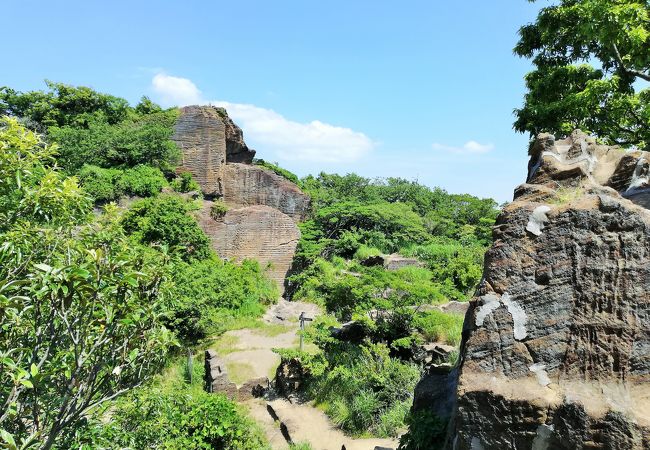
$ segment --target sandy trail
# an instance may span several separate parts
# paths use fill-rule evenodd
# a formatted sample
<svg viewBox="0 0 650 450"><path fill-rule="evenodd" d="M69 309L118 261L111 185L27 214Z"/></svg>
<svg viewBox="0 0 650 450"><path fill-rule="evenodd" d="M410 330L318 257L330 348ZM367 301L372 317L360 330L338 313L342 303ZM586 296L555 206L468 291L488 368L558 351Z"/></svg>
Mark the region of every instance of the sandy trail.
<svg viewBox="0 0 650 450"><path fill-rule="evenodd" d="M229 331L221 338L229 344L222 351L222 356L227 365L231 380L239 385L250 379L262 377L272 378L281 358L271 350L275 348L297 348L299 341L296 332L299 328L298 317L303 311L309 317L315 317L321 313L316 305L298 302L291 302L281 299L277 304L269 307L262 320L273 327ZM372 450L377 446L397 449L398 444L397 440L387 439L352 439L334 426L323 412L309 404L293 404L283 399L271 400L255 399L244 403L249 410L252 418L258 422L264 431L273 450L286 450L289 446L280 431L279 425L271 416L267 408L267 403L271 406L279 418L287 427L294 442L309 442L315 450L340 450L343 444L347 450Z"/></svg>

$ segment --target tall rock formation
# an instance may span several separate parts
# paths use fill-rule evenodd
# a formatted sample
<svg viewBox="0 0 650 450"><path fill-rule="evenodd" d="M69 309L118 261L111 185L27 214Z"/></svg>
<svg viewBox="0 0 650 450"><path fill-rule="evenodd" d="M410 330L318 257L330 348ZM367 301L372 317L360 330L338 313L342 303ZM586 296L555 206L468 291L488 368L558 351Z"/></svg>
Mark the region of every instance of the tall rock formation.
<svg viewBox="0 0 650 450"><path fill-rule="evenodd" d="M173 138L182 151L182 162L178 171L189 171L199 184L207 199L198 221L212 240L213 247L220 256L237 261L249 258L258 260L263 267L269 266L268 274L283 288L285 277L290 267L300 234L296 223L305 216L309 207L309 198L293 183L265 168L251 164L256 151L248 149L244 141L241 129L229 118L225 109L208 106L190 106L182 108ZM213 199L223 200L230 209L223 217L215 218L209 214Z"/></svg>
<svg viewBox="0 0 650 450"><path fill-rule="evenodd" d="M496 222L493 247L486 253L484 277L466 315L460 367L450 373L434 374L424 381L438 390L427 394L441 405L450 404L444 412L430 405L437 414L451 418L446 448L462 450L523 449L650 449L650 227L648 162L650 153L600 145L580 132L574 132L568 139L557 141L550 135L541 135L532 147L527 182L516 189L514 201L506 207Z"/></svg>

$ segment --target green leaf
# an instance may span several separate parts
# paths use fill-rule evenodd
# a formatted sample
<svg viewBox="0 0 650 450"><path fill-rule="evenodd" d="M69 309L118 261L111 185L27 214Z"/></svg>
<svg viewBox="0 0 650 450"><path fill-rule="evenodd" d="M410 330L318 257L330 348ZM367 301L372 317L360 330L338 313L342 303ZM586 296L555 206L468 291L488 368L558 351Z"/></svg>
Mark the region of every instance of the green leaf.
<svg viewBox="0 0 650 450"><path fill-rule="evenodd" d="M34 267L39 270L47 273L51 272L53 269L52 267L46 264L40 263L39 264L35 264Z"/></svg>
<svg viewBox="0 0 650 450"><path fill-rule="evenodd" d="M36 364L32 363L31 368L30 366L30 371L31 377L35 377L38 373L38 366L37 368Z"/></svg>

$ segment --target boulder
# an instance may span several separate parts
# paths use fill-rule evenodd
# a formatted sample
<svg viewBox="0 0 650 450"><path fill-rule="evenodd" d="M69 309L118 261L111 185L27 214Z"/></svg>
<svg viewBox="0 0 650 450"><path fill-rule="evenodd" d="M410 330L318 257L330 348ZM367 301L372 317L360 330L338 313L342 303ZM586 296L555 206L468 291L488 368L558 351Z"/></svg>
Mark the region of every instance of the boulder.
<svg viewBox="0 0 650 450"><path fill-rule="evenodd" d="M276 391L281 395L287 398L292 398L299 394L308 375L308 371L302 365L301 361L296 358L289 358L291 359L282 360L276 371L275 386Z"/></svg>
<svg viewBox="0 0 650 450"><path fill-rule="evenodd" d="M425 265L416 258L404 257L398 254L392 254L384 257L384 269L392 271L411 266L416 267L422 267Z"/></svg>
<svg viewBox="0 0 650 450"><path fill-rule="evenodd" d="M351 321L341 325L339 328L333 327L329 329L331 336L341 341L348 342L359 343L367 337L367 330L365 326L361 323L355 321Z"/></svg>
<svg viewBox="0 0 650 450"><path fill-rule="evenodd" d="M207 392L214 393L220 393L225 395L231 399L238 399L238 389L235 383L231 382L228 376L224 361L220 358L214 350L207 350L205 353L205 388Z"/></svg>
<svg viewBox="0 0 650 450"><path fill-rule="evenodd" d="M484 277L465 319L460 367L450 374L456 381L436 381L430 400L417 400L436 407L440 385L457 383L454 409L446 446L457 450L484 449L650 449L650 212L646 208L649 196L647 170L650 154L601 145L579 131L566 139L557 141L551 135L541 135L532 147L527 182L515 190L515 200L504 208L493 231L494 245L486 252Z"/></svg>

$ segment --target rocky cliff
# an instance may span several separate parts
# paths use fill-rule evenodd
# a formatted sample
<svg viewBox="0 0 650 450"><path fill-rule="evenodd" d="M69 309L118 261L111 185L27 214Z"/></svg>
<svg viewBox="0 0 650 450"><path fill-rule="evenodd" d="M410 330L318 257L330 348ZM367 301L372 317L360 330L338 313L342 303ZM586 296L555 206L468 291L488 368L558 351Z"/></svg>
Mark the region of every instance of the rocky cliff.
<svg viewBox="0 0 650 450"><path fill-rule="evenodd" d="M514 201L503 210L494 229L494 244L486 254L484 277L466 315L460 366L450 373L434 372L421 383L432 387L427 394L437 405L429 405L436 414L451 418L446 447L460 450L521 449L650 449L650 216L649 153L600 145L578 131L568 138L557 142L552 136L542 134L532 146L527 182L516 189Z"/></svg>
<svg viewBox="0 0 650 450"><path fill-rule="evenodd" d="M296 223L304 217L309 207L309 198L293 183L269 170L251 164L255 151L248 148L244 141L242 132L228 116L224 109L210 106L189 106L182 109L172 138L182 150L182 161L178 171L189 171L198 182L207 200L201 213L199 222L212 241L213 247L220 256L238 261L248 258L257 259L263 267L269 266L269 274L282 288L286 274L289 270L300 234ZM230 209L223 217L213 218L209 212L213 199L222 199Z"/></svg>

